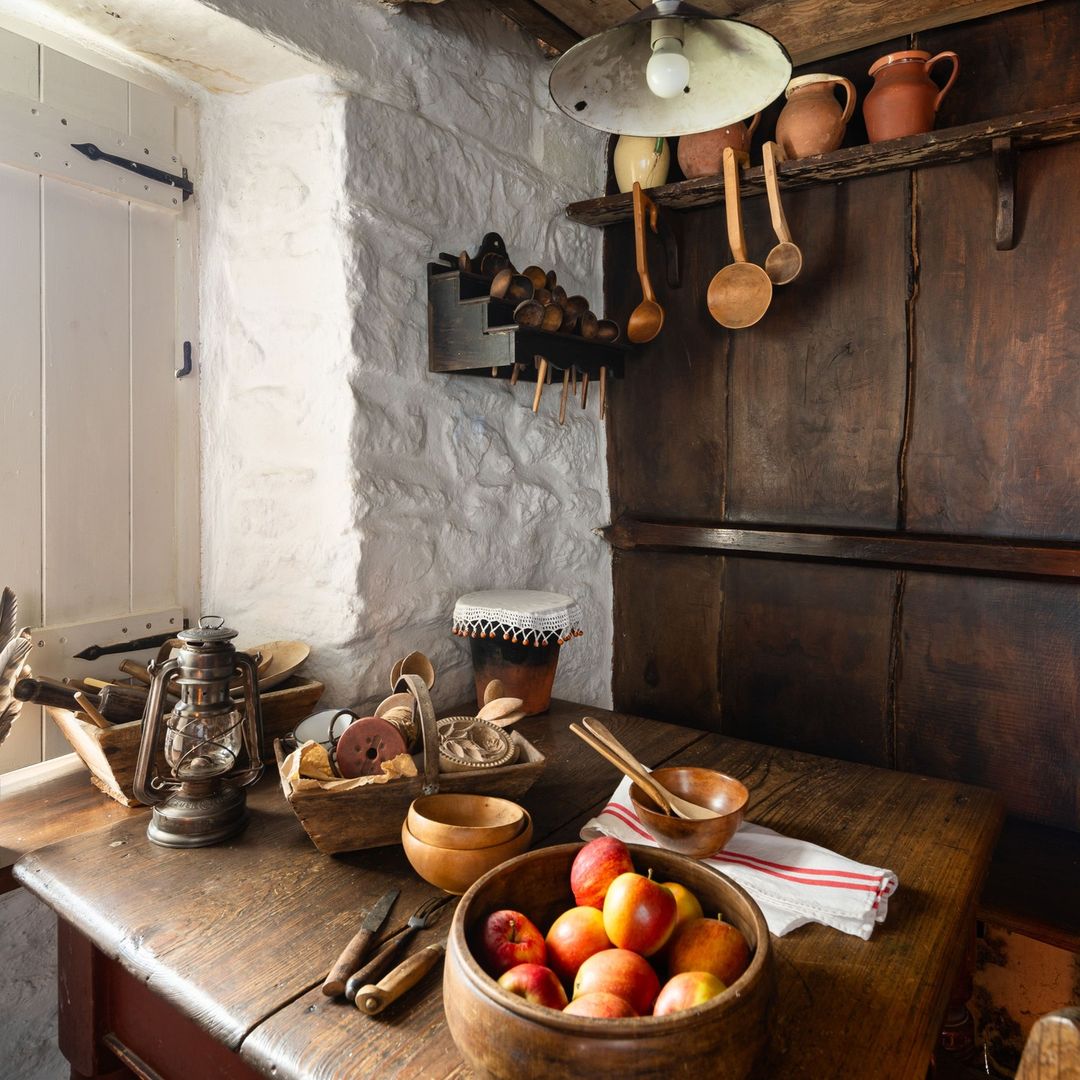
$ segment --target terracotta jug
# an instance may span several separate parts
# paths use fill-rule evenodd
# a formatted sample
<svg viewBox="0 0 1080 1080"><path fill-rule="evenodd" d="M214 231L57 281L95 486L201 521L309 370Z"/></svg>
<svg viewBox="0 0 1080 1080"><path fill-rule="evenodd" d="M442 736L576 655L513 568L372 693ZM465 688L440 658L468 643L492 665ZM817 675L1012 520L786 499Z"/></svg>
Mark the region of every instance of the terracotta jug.
<svg viewBox="0 0 1080 1080"><path fill-rule="evenodd" d="M780 114L776 127L776 139L788 159L801 158L829 152L838 148L842 143L846 126L853 112L856 100L856 90L848 79L818 72L794 78L789 83L785 94L787 102ZM842 109L834 91L839 86L845 90L845 103Z"/></svg>
<svg viewBox="0 0 1080 1080"><path fill-rule="evenodd" d="M760 112L754 115L748 127L744 122L737 122L726 127L680 137L677 152L677 160L685 176L689 179L717 175L722 172L723 166L722 162L724 149L729 146L737 152L748 152L753 134L759 124L761 116Z"/></svg>
<svg viewBox="0 0 1080 1080"><path fill-rule="evenodd" d="M643 189L662 185L666 182L670 166L670 149L666 138L621 135L617 141L614 153L614 171L620 192L631 192L636 181Z"/></svg>
<svg viewBox="0 0 1080 1080"><path fill-rule="evenodd" d="M864 100L863 110L869 139L871 143L928 132L933 128L936 114L941 102L952 86L958 74L958 58L956 52L944 51L932 57L926 51L908 50L885 55L877 60L868 71L874 78L874 86ZM930 71L937 62L947 58L952 61L953 71L942 90L930 79Z"/></svg>

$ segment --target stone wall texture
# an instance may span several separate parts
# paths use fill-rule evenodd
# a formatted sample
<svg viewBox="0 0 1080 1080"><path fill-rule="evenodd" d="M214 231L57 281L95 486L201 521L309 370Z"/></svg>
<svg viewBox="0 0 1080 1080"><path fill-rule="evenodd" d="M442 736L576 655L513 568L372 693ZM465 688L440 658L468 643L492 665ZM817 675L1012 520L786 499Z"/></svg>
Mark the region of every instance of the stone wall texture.
<svg viewBox="0 0 1080 1080"><path fill-rule="evenodd" d="M424 264L440 250L475 249L488 230L501 232L516 263L555 266L569 291L600 297L600 235L565 220L564 203L602 189L604 138L563 117L547 99L548 62L529 38L486 5L471 0L398 9L352 0L298 6L286 0L216 0L215 6L323 64L329 76L290 80L240 97L216 97L204 107L202 120L204 592L206 603L253 639L296 636L314 644L311 670L327 683L326 705L344 704L383 690L392 661L415 648L429 653L438 669L437 708L465 696L471 681L467 649L448 632L455 597L486 586L554 589L575 595L584 608L587 633L564 652L555 693L605 705L610 699L611 597L609 551L592 529L608 520L604 432L595 410L571 409L562 428L555 417L556 392L535 417L527 385L428 374Z"/></svg>

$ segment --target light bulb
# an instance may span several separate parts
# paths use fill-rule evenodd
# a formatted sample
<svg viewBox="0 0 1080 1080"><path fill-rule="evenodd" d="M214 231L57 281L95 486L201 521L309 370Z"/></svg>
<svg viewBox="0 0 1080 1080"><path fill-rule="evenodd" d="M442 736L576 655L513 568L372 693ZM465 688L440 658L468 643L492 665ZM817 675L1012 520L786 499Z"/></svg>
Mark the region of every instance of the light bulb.
<svg viewBox="0 0 1080 1080"><path fill-rule="evenodd" d="M683 92L689 81L690 75L690 64L683 52L683 43L678 37L660 37L653 45L653 52L646 69L646 81L652 93L661 98L667 99L672 98Z"/></svg>

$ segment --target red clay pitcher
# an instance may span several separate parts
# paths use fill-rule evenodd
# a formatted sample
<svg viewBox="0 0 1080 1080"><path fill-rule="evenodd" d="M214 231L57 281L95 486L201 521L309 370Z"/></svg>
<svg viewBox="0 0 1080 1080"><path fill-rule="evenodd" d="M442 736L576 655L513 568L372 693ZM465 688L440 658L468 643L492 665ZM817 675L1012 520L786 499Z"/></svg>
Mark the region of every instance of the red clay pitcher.
<svg viewBox="0 0 1080 1080"><path fill-rule="evenodd" d="M944 51L932 57L927 51L907 50L888 54L878 59L868 71L874 78L874 85L864 100L863 110L869 139L871 143L923 133L932 130L940 103L951 88L958 74L958 58L956 52ZM952 61L953 70L944 88L940 89L930 78L930 71L937 62L947 58Z"/></svg>

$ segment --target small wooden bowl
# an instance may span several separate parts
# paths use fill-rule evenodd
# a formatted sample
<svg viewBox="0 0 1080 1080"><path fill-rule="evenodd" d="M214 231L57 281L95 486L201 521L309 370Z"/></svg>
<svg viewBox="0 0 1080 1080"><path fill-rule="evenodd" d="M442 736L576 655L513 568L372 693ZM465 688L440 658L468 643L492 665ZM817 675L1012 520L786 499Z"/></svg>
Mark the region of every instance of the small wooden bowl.
<svg viewBox="0 0 1080 1080"><path fill-rule="evenodd" d="M588 1077L592 1080L668 1080L701 1077L741 1080L748 1076L769 1034L767 1016L773 992L772 958L769 931L760 909L745 891L729 879L691 859L665 850L630 846L635 867L641 874L651 869L657 881L676 881L691 889L709 916L718 912L744 934L753 952L749 968L723 993L699 1006L661 1017L604 1019L576 1016L536 1005L503 989L481 968L472 951L485 916L501 908L521 911L542 929L575 903L569 887L570 867L582 844L568 844L529 852L484 875L470 888L457 907L449 935L443 981L443 1002L449 1031L462 1055L477 1075L505 1080L520 1080L521 1076Z"/></svg>
<svg viewBox="0 0 1080 1080"><path fill-rule="evenodd" d="M419 842L460 851L473 851L498 845L514 839L522 830L527 811L512 801L496 797L471 794L445 793L419 797L410 805L406 822L413 837Z"/></svg>
<svg viewBox="0 0 1080 1080"><path fill-rule="evenodd" d="M662 847L695 858L702 858L723 850L742 822L749 795L745 786L735 778L713 770L693 767L668 767L654 770L653 774L660 783L675 795L715 811L722 816L707 819L689 820L663 813L652 799L636 784L631 785L630 799L643 825Z"/></svg>
<svg viewBox="0 0 1080 1080"><path fill-rule="evenodd" d="M502 863L526 850L532 838L533 828L531 817L523 810L524 819L519 832L509 840L488 847L472 850L436 846L417 839L410 830L408 820L402 824L401 839L408 861L419 876L429 883L449 893L460 895L467 891L474 882Z"/></svg>

